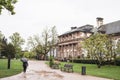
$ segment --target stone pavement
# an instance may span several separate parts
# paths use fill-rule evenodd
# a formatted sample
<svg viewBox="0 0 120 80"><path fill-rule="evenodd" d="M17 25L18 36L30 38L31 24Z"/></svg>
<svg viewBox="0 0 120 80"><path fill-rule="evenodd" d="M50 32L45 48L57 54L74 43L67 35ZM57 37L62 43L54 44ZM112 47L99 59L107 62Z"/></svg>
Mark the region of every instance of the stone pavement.
<svg viewBox="0 0 120 80"><path fill-rule="evenodd" d="M45 61L29 61L29 65L26 73L21 72L23 73L21 73L10 77L2 78L0 80L111 80L109 79L96 77L87 75L82 75L78 73L72 73L62 72L59 70L49 68L45 63Z"/></svg>

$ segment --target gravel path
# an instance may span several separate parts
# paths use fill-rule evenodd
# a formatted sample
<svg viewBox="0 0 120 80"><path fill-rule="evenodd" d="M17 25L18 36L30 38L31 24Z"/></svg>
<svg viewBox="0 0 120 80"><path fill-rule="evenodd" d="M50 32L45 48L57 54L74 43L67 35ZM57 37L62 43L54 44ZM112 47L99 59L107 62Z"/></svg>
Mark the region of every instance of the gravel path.
<svg viewBox="0 0 120 80"><path fill-rule="evenodd" d="M23 73L23 72L17 75L9 77L3 78L0 79L1 80L111 80L109 79L102 78L86 75L82 75L77 73L73 73L61 72L60 70L52 69L47 66L44 61L29 61L29 65L26 73Z"/></svg>

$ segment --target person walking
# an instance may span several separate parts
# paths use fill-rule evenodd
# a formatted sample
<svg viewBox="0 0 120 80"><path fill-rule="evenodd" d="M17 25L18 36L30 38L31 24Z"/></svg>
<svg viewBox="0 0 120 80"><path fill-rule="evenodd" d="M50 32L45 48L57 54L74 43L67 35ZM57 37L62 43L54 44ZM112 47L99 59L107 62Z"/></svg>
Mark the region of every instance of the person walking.
<svg viewBox="0 0 120 80"><path fill-rule="evenodd" d="M28 62L27 58L21 58L21 60L23 63L23 71L25 74L28 66Z"/></svg>

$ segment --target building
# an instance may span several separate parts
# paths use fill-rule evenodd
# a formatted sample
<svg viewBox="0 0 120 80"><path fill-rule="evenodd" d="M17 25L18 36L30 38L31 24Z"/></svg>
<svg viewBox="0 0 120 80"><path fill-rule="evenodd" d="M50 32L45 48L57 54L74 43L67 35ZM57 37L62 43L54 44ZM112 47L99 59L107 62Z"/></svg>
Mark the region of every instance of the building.
<svg viewBox="0 0 120 80"><path fill-rule="evenodd" d="M112 22L107 24L103 24L103 18L99 17L97 17L96 20L97 22L97 26L95 27L92 26L94 25L86 25L79 27L71 27L71 30L63 34L58 36L58 43L57 54L57 58L59 59L63 59L74 58L83 57L81 56L87 55L87 53L85 54L85 50L82 47L80 43L81 42L87 38L91 36L89 35L91 35L96 32L101 32L101 33L110 35L112 40L115 42L116 45L119 40L120 42L120 20Z"/></svg>
<svg viewBox="0 0 120 80"><path fill-rule="evenodd" d="M92 25L83 25L85 26L77 27L71 27L71 30L63 34L58 36L58 43L57 54L57 58L60 59L64 59L73 58L82 57L83 55L83 53L81 52L83 52L80 42L89 37L93 32L92 33L93 27Z"/></svg>
<svg viewBox="0 0 120 80"><path fill-rule="evenodd" d="M115 45L119 42L117 41L120 41L120 20L116 21L106 24L103 24L99 26L98 31L104 34L106 34L110 35L111 39L114 41ZM102 20L102 22L103 22L103 21Z"/></svg>
<svg viewBox="0 0 120 80"><path fill-rule="evenodd" d="M99 31L105 34L111 35L112 34L115 39L120 38L120 20L118 21L113 22L106 24L102 25L99 27Z"/></svg>
<svg viewBox="0 0 120 80"><path fill-rule="evenodd" d="M116 21L110 23L104 24L99 26L98 31L104 34L108 34L110 37L112 41L113 47L115 50L120 43L120 20ZM117 56L120 56L120 52L118 51L116 52L118 53Z"/></svg>

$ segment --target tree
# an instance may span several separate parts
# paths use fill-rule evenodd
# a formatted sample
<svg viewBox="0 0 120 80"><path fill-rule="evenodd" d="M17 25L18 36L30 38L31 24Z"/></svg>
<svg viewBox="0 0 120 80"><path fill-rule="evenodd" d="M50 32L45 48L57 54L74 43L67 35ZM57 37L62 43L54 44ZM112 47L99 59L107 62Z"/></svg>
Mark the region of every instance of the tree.
<svg viewBox="0 0 120 80"><path fill-rule="evenodd" d="M14 4L18 1L16 0L0 0L0 15L3 9L9 10L8 11L12 14L10 15L14 15L15 14L14 9Z"/></svg>
<svg viewBox="0 0 120 80"><path fill-rule="evenodd" d="M7 58L11 57L9 58L14 58L15 56L15 50L14 46L10 43L7 43L7 39L4 38L2 42L3 42L2 47L2 52L1 50L2 55L7 57Z"/></svg>
<svg viewBox="0 0 120 80"><path fill-rule="evenodd" d="M23 45L25 41L20 35L18 32L14 32L16 33L12 33L14 34L9 37L13 46L14 46L16 54L16 58L18 58L20 55L22 48L21 46Z"/></svg>
<svg viewBox="0 0 120 80"><path fill-rule="evenodd" d="M34 35L32 38L31 35L28 39L28 46L31 47L33 53L34 51L36 54L38 60L40 56L44 55L44 54L43 50L44 52L43 48L43 44L40 37L38 36L40 35Z"/></svg>
<svg viewBox="0 0 120 80"><path fill-rule="evenodd" d="M2 56L6 56L8 59L8 69L10 69L10 66L11 58L14 58L15 53L15 49L13 45L10 43L8 45L7 40L4 36L3 39L1 41L2 45L1 43L1 52Z"/></svg>
<svg viewBox="0 0 120 80"><path fill-rule="evenodd" d="M11 12L11 15L14 15L16 13L14 12L14 5L17 2L17 0L0 0L0 15L3 9L5 9L8 10L9 12ZM10 58L8 58L8 69L10 69ZM0 45L2 45L3 46L3 44L0 43ZM0 47L0 52L1 52L1 47ZM10 46L11 47L11 45L8 45L8 47ZM0 35L0 39L2 35ZM6 45L4 45L4 48ZM5 39L5 41L7 40ZM1 56L1 53L0 53ZM1 41L1 39L0 40ZM4 38L3 38L4 39ZM2 48L3 48L3 47ZM8 49L8 48L7 48ZM8 51L9 51L9 50Z"/></svg>
<svg viewBox="0 0 120 80"><path fill-rule="evenodd" d="M83 42L83 46L88 52L89 57L96 58L97 59L99 63L98 66L100 67L102 63L102 61L103 61L105 56L108 55L108 49L106 47L108 46L105 44L109 42L108 37L106 34L97 33L91 36Z"/></svg>
<svg viewBox="0 0 120 80"><path fill-rule="evenodd" d="M0 32L0 40L4 37L4 33L3 35L1 31Z"/></svg>
<svg viewBox="0 0 120 80"><path fill-rule="evenodd" d="M46 59L46 55L50 50L49 51L50 47L49 44L50 40L50 36L51 38L50 33L50 29L46 28L46 30L45 28L42 34L43 41L43 45L44 47L43 48L45 57Z"/></svg>
<svg viewBox="0 0 120 80"><path fill-rule="evenodd" d="M3 55L1 54L2 48L2 44L3 46L2 42L3 38L4 38L4 34L2 34L1 30L0 33L0 57Z"/></svg>
<svg viewBox="0 0 120 80"><path fill-rule="evenodd" d="M25 51L24 53L23 51L23 56L27 58L34 58L35 56L36 55L32 52Z"/></svg>
<svg viewBox="0 0 120 80"><path fill-rule="evenodd" d="M51 39L52 37L51 42L51 47L53 52L53 56L54 58L54 53L55 55L54 50L55 50L58 38L57 29L56 31L56 26L53 26L51 30Z"/></svg>
<svg viewBox="0 0 120 80"><path fill-rule="evenodd" d="M28 40L28 45L32 47L32 49L36 52L38 56L44 56L44 60L45 59L47 54L50 50L50 48L56 49L55 48L55 46L57 42L57 36L56 27L55 26L50 29L47 28L47 27L43 30L42 35L42 37L39 37L39 35L34 35L33 37L29 37ZM54 54L54 51L53 52Z"/></svg>
<svg viewBox="0 0 120 80"><path fill-rule="evenodd" d="M34 35L32 38L31 36L26 40L28 40L27 44L29 48L30 50L30 48L35 49L35 48L37 44L34 38Z"/></svg>
<svg viewBox="0 0 120 80"><path fill-rule="evenodd" d="M41 57L42 59L42 56L45 60L47 56L47 54L50 50L51 48L55 49L55 46L57 42L57 33L55 25L54 27L50 28L52 29L45 28L42 33L42 37L39 37L39 35L34 35L33 37L29 37L28 40L28 46L32 48L32 50L36 52L37 56ZM53 53L54 55L54 51L53 49Z"/></svg>
<svg viewBox="0 0 120 80"><path fill-rule="evenodd" d="M94 35L95 37L94 43L95 51L95 57L97 58L98 62L99 62L98 67L101 67L102 61L103 63L104 59L108 53L107 52L106 44L104 44L108 42L108 38L106 34L105 34L98 33Z"/></svg>
<svg viewBox="0 0 120 80"><path fill-rule="evenodd" d="M1 52L2 56L4 56L8 57L8 52L6 51L7 47L7 40L4 36L1 40Z"/></svg>

